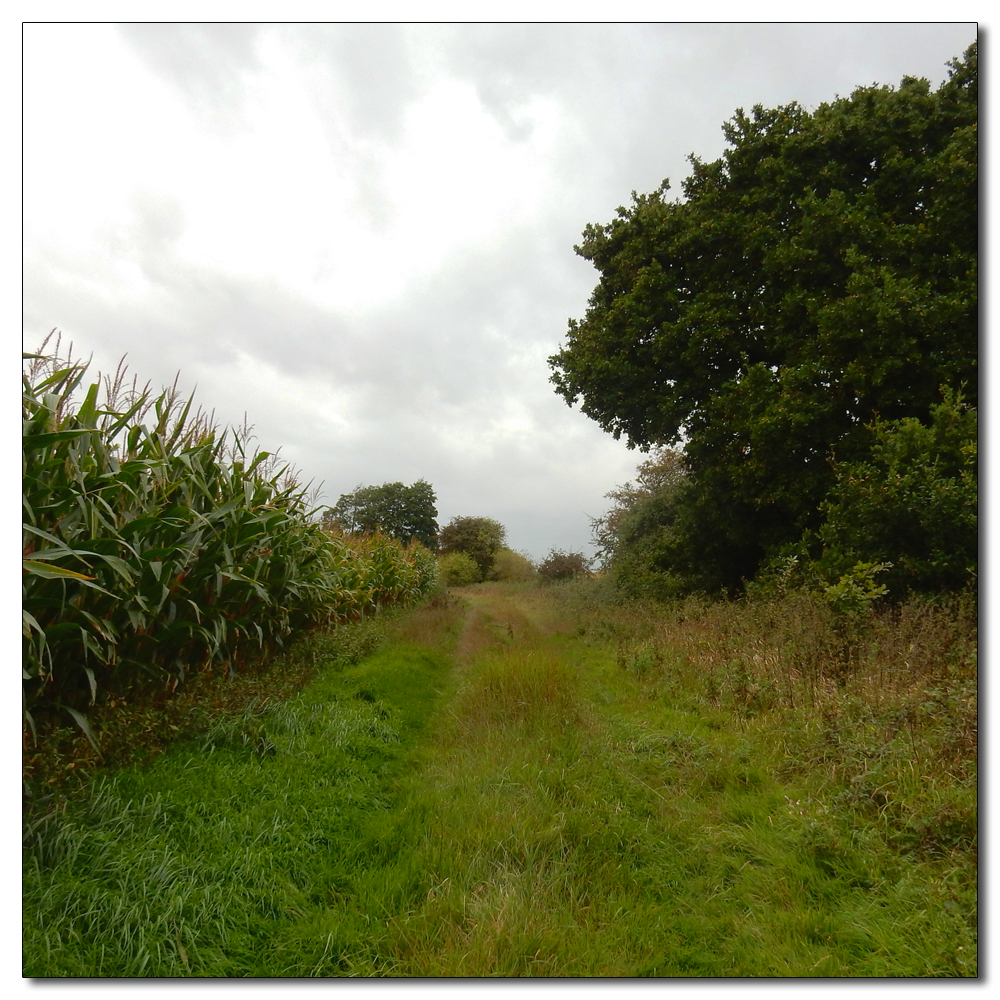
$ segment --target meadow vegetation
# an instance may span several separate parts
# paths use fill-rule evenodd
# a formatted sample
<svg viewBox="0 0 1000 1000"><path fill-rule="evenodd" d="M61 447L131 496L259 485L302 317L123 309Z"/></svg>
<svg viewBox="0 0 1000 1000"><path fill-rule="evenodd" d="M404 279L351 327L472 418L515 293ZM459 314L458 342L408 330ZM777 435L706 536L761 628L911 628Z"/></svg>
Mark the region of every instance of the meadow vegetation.
<svg viewBox="0 0 1000 1000"><path fill-rule="evenodd" d="M274 696L213 719L191 720L174 744L146 765L99 772L74 795L59 795L31 813L25 840L25 975L36 976L371 976L965 977L977 975L977 812L976 612L971 597L914 598L891 609L871 602L851 618L827 596L794 589L724 601L622 602L606 579L580 579L543 586L534 581L485 583L438 594L419 608L317 633L284 656L274 678L307 668L312 680L289 697Z"/></svg>

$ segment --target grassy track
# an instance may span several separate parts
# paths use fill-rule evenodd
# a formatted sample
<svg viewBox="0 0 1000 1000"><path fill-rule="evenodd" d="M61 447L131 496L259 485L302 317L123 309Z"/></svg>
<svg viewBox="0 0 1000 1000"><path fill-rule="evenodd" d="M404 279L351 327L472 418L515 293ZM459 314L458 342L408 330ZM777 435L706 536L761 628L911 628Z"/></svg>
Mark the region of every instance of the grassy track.
<svg viewBox="0 0 1000 1000"><path fill-rule="evenodd" d="M178 746L144 771L125 771L41 832L25 866L25 974L31 976L918 976L976 976L975 867L969 851L905 852L858 811L840 807L828 771L807 761L796 717L778 712L738 717L711 697L689 663L623 664L612 643L595 638L543 588L484 584L403 618L392 643L357 665L327 667L296 700L215 727L200 743Z"/></svg>

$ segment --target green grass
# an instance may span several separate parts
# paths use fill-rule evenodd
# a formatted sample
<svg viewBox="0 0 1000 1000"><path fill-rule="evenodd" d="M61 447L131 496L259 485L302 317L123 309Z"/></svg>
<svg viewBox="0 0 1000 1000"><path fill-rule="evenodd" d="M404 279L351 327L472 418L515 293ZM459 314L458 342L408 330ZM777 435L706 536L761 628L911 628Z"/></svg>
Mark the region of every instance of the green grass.
<svg viewBox="0 0 1000 1000"><path fill-rule="evenodd" d="M50 815L27 852L25 871L25 974L31 976L370 976L944 977L977 975L974 755L961 748L965 690L957 674L876 699L863 684L789 688L734 661L733 631L690 605L668 629L636 608L616 610L573 588L486 584L462 591L464 604L440 601L400 620L393 641L357 664L331 659L299 697L225 719L142 768L94 782L90 796ZM716 661L698 661L714 642Z"/></svg>
<svg viewBox="0 0 1000 1000"><path fill-rule="evenodd" d="M405 769L406 754L434 702L434 685L447 668L443 658L419 647L397 646L348 669L324 671L299 697L269 710L232 717L213 726L197 744L179 745L146 770L128 770L99 783L87 801L49 818L25 875L26 912L34 917L25 926L26 974L67 976L310 975L323 950L307 929L352 881L378 844L377 830L391 802L393 783ZM337 922L352 943L367 926L360 915L348 915Z"/></svg>

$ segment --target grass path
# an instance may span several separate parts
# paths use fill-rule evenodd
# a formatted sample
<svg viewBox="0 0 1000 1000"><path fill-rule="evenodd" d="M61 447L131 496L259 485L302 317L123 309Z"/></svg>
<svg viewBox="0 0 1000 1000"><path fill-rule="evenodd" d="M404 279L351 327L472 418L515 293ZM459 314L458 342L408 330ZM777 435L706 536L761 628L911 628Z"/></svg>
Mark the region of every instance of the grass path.
<svg viewBox="0 0 1000 1000"><path fill-rule="evenodd" d="M975 928L946 864L904 862L868 830L831 813L813 776L789 765L786 751L765 728L742 725L693 696L678 668L650 672L622 667L608 645L588 640L541 589L482 586L406 617L391 644L354 666L325 670L299 697L265 713L216 728L198 747L178 746L146 771L125 771L38 841L46 846L26 868L25 974L68 976L936 976L975 975Z"/></svg>

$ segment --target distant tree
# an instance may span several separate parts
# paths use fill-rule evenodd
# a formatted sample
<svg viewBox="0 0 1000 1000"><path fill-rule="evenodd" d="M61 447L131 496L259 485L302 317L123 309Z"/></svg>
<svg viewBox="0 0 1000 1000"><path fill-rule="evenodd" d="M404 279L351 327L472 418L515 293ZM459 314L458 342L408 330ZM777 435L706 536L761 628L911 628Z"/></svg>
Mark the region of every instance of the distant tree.
<svg viewBox="0 0 1000 1000"><path fill-rule="evenodd" d="M566 552L562 550L552 549L547 556L538 566L538 573L543 579L551 581L566 580L581 576L589 576L591 571L590 562L581 552Z"/></svg>
<svg viewBox="0 0 1000 1000"><path fill-rule="evenodd" d="M606 498L614 502L612 508L603 516L591 519L592 536L604 570L610 569L616 557L620 555L626 537L634 531L633 523L638 508L649 505L654 498L672 497L687 480L682 453L675 449L661 447L654 450L649 458L638 465L636 483L628 482L607 493Z"/></svg>
<svg viewBox="0 0 1000 1000"><path fill-rule="evenodd" d="M525 555L507 548L502 548L495 555L492 567L488 574L488 580L505 582L530 580L537 575L537 569L529 558Z"/></svg>
<svg viewBox="0 0 1000 1000"><path fill-rule="evenodd" d="M683 443L689 479L676 512L688 540L671 558L671 567L697 588L737 590L771 552L817 528L835 477L831 460L862 463L870 452L870 423L912 418L926 424L941 386L965 386L974 407L978 382L978 55L974 44L936 92L923 80L906 77L897 88L870 85L809 112L797 104L739 112L723 129L730 148L713 164L691 157L692 175L683 183L684 200L668 200L666 181L652 194L639 195L607 225L588 225L576 250L601 273L584 319L570 322L564 347L550 359L556 391L633 448Z"/></svg>
<svg viewBox="0 0 1000 1000"><path fill-rule="evenodd" d="M349 533L373 532L377 529L406 543L415 538L432 550L436 545L438 528L435 490L422 478L409 487L400 482L388 483L378 486L359 486L351 493L342 495L335 506L326 510L322 517L323 527L328 528L336 526Z"/></svg>
<svg viewBox="0 0 1000 1000"><path fill-rule="evenodd" d="M664 598L686 589L687 581L676 574L675 567L688 541L679 521L683 491L691 486L682 454L674 449L660 448L638 466L636 483L629 482L606 494L615 503L606 515L591 520L593 536L603 568L609 575L617 590L629 597Z"/></svg>
<svg viewBox="0 0 1000 1000"><path fill-rule="evenodd" d="M503 525L493 519L482 517L456 517L440 532L439 549L442 554L453 552L463 552L473 559L480 571L480 580L485 579L491 568L496 555L504 545L506 537L506 530Z"/></svg>

